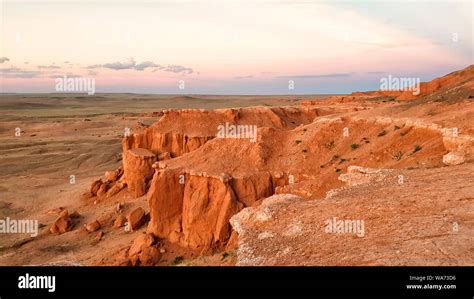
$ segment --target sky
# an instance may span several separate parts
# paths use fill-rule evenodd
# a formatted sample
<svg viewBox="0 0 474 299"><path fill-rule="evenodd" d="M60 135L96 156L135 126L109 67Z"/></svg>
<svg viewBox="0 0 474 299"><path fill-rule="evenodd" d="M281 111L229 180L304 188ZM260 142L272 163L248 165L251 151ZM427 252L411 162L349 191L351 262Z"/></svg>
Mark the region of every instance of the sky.
<svg viewBox="0 0 474 299"><path fill-rule="evenodd" d="M0 92L34 93L55 92L56 78L94 78L96 92L117 92L171 94L330 94L379 89L382 77L414 77L427 81L473 64L473 1L382 1L228 0L176 0L150 1L114 0L52 1L36 0L24 1L0 0Z"/></svg>

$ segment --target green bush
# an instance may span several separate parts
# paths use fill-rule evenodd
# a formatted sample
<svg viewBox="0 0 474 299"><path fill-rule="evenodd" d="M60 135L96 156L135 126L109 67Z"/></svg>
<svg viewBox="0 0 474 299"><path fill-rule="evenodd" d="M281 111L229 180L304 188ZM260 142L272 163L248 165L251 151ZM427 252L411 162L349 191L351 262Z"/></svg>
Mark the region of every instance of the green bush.
<svg viewBox="0 0 474 299"><path fill-rule="evenodd" d="M359 148L359 144L351 144L351 149L354 150L358 148Z"/></svg>

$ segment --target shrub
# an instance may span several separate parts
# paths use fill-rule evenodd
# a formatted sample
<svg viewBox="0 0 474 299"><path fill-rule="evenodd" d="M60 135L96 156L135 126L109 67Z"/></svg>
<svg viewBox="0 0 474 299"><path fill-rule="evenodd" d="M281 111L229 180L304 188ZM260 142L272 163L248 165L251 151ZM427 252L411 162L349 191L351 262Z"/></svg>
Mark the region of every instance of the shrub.
<svg viewBox="0 0 474 299"><path fill-rule="evenodd" d="M423 148L421 146L417 145L415 145L414 148L413 153L415 153L421 150Z"/></svg>
<svg viewBox="0 0 474 299"><path fill-rule="evenodd" d="M403 155L404 154L400 151L399 151L393 155L392 156L393 159L397 161L400 161L402 159Z"/></svg>
<svg viewBox="0 0 474 299"><path fill-rule="evenodd" d="M171 263L172 265L176 265L181 263L184 259L183 256L178 256L176 257L175 257L173 261Z"/></svg>
<svg viewBox="0 0 474 299"><path fill-rule="evenodd" d="M359 144L351 144L351 149L354 150L358 148L359 148Z"/></svg>
<svg viewBox="0 0 474 299"><path fill-rule="evenodd" d="M332 141L329 141L331 142L325 144L325 147L330 150L331 148L332 150L335 146L335 143L333 139Z"/></svg>

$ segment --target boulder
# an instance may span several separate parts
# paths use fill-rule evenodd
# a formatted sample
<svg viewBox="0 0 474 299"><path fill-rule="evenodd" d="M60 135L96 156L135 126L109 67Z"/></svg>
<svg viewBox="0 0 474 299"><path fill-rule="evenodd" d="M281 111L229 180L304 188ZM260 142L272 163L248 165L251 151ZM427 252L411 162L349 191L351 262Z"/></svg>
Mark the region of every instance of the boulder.
<svg viewBox="0 0 474 299"><path fill-rule="evenodd" d="M146 221L146 214L143 208L139 207L134 210L128 215L127 220L129 227L132 232L140 228Z"/></svg>
<svg viewBox="0 0 474 299"><path fill-rule="evenodd" d="M116 194L121 191L121 190L125 188L125 184L123 183L117 182L107 191L106 196L106 197L110 197Z"/></svg>
<svg viewBox="0 0 474 299"><path fill-rule="evenodd" d="M157 242L156 241L153 235L149 234L142 233L134 240L129 250L129 256L131 257L140 253L144 248L149 247L155 244Z"/></svg>
<svg viewBox="0 0 474 299"><path fill-rule="evenodd" d="M90 193L94 195L94 196L97 195L98 192L100 188L103 183L101 180L98 180L94 181L91 185L90 189Z"/></svg>
<svg viewBox="0 0 474 299"><path fill-rule="evenodd" d="M115 219L113 225L114 228L119 228L125 225L126 220L124 216L122 215L118 215Z"/></svg>
<svg viewBox="0 0 474 299"><path fill-rule="evenodd" d="M102 183L99 188L96 194L99 197L105 196L108 190L109 186L109 184L107 183Z"/></svg>
<svg viewBox="0 0 474 299"><path fill-rule="evenodd" d="M71 230L73 225L73 223L69 215L68 210L65 210L60 213L59 217L58 217L50 228L50 232L54 234L54 233L58 233L61 234Z"/></svg>
<svg viewBox="0 0 474 299"><path fill-rule="evenodd" d="M117 172L115 171L106 171L104 177L105 180L112 183L113 181L114 183L117 179Z"/></svg>
<svg viewBox="0 0 474 299"><path fill-rule="evenodd" d="M443 156L443 163L446 165L457 165L461 164L465 162L465 159L463 154L459 152L451 152Z"/></svg>
<svg viewBox="0 0 474 299"><path fill-rule="evenodd" d="M153 266L157 264L160 260L162 255L159 250L159 249L154 246L149 246L151 247L146 247L142 249L141 253L139 255L140 265L145 266Z"/></svg>
<svg viewBox="0 0 474 299"><path fill-rule="evenodd" d="M99 231L96 235L96 241L100 241L102 238L104 234L102 231Z"/></svg>
<svg viewBox="0 0 474 299"><path fill-rule="evenodd" d="M86 224L85 225L85 229L89 232L94 232L101 228L99 221L95 220Z"/></svg>

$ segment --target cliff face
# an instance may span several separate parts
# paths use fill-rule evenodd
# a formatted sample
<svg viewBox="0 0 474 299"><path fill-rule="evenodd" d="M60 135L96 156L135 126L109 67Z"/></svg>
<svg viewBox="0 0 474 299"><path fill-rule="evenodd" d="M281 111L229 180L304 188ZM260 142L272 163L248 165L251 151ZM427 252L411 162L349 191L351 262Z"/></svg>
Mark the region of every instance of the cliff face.
<svg viewBox="0 0 474 299"><path fill-rule="evenodd" d="M145 194L148 188L147 187L149 181L152 177L155 170L151 167L157 158L155 154L148 150L144 148L132 148L124 151L123 155L123 159L124 179L127 185L129 190L134 197L139 197Z"/></svg>
<svg viewBox="0 0 474 299"><path fill-rule="evenodd" d="M170 153L171 157L176 157L195 150L210 140L214 138L214 136L189 136L184 133L172 132L160 132L160 130L154 127L150 127L142 133L132 135L123 139L122 144L122 148L124 152L133 149L142 148L147 149L156 154L164 153L166 152Z"/></svg>
<svg viewBox="0 0 474 299"><path fill-rule="evenodd" d="M257 201L273 194L276 186L284 184L284 181L275 181L269 173L259 173L245 177L235 178L223 174L215 176L211 176L204 173L187 173L180 169L160 169L155 174L148 193L148 200L150 208L150 223L148 227L148 232L184 246L195 248L213 248L225 245L231 234L229 219L244 207L254 205Z"/></svg>

